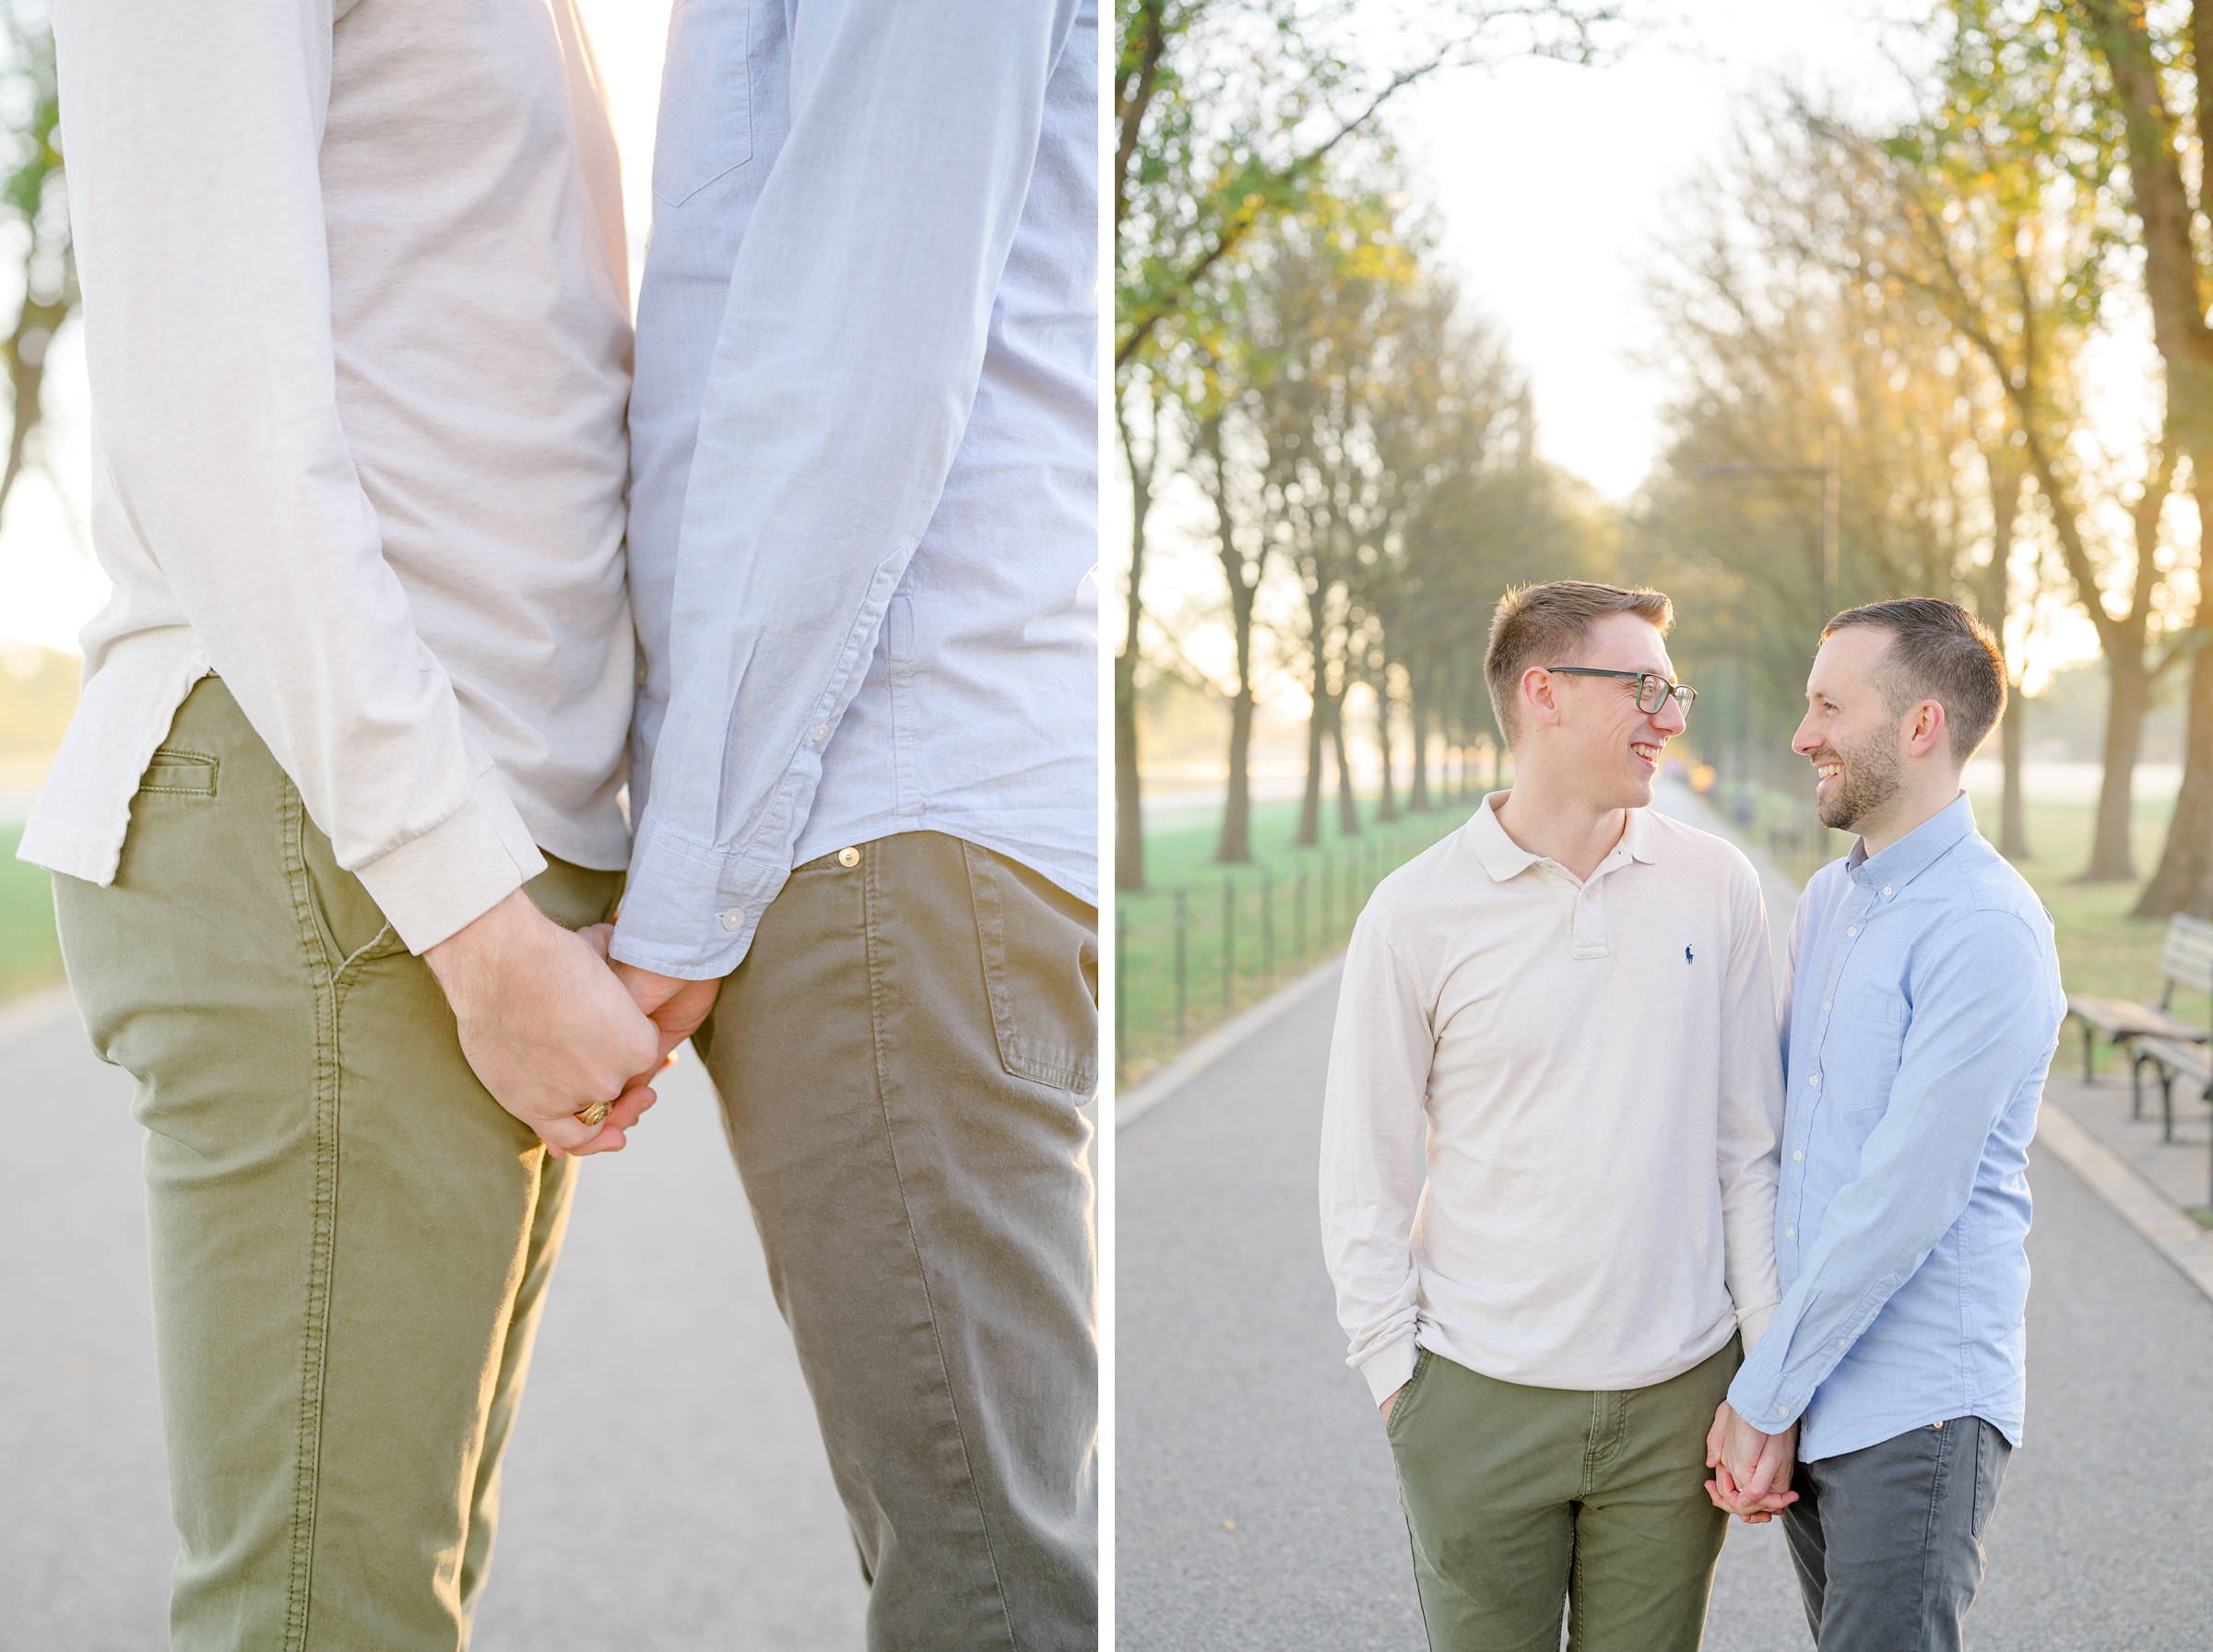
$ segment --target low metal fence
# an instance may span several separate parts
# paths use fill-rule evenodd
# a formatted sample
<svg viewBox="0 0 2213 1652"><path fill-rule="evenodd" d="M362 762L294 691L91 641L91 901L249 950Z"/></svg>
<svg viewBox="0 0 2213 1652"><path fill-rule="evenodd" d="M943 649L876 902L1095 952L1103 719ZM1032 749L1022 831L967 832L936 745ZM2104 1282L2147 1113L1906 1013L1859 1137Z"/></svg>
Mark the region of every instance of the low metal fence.
<svg viewBox="0 0 2213 1652"><path fill-rule="evenodd" d="M1118 894L1116 912L1115 1022L1118 1083L1135 1082L1192 1041L1341 949L1367 897L1384 877L1461 826L1472 811L1472 802L1415 814L1310 848L1277 848L1260 853L1252 864L1170 870L1151 891Z"/></svg>

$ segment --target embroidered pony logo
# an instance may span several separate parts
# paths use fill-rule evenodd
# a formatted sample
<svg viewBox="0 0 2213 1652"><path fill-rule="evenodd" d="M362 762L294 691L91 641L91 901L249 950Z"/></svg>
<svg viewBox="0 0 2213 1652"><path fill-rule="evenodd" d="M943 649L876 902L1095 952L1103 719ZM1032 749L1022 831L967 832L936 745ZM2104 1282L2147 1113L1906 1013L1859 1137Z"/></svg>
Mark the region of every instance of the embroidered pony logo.
<svg viewBox="0 0 2213 1652"><path fill-rule="evenodd" d="M1693 963L1695 961L1691 945L1686 944L1685 954L1686 963Z"/></svg>

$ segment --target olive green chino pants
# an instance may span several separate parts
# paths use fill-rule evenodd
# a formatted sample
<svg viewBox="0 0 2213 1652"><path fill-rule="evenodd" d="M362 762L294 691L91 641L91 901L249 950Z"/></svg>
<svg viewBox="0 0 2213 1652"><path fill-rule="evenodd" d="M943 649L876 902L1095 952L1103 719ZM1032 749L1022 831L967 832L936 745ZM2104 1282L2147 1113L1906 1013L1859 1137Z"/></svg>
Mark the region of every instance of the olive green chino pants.
<svg viewBox="0 0 2213 1652"><path fill-rule="evenodd" d="M1096 1646L1096 1338L1094 1207L1084 1103L1096 1080L1095 911L1011 858L946 834L915 831L852 846L796 868L694 1042L716 1086L780 1308L791 1329L870 1589L866 1641L872 1652L1090 1652Z"/></svg>
<svg viewBox="0 0 2213 1652"><path fill-rule="evenodd" d="M158 1373L179 1553L172 1579L172 1645L179 1652L456 1652L466 1646L492 1544L501 1464L567 1213L577 1162L550 1159L530 1130L497 1105L467 1066L444 995L306 817L299 796L218 678L194 689L144 777L113 885L55 878L66 970L97 1051L137 1079L135 1115L142 1124ZM571 928L602 920L616 903L621 875L554 863L527 887L542 911Z"/></svg>
<svg viewBox="0 0 2213 1652"><path fill-rule="evenodd" d="M1411 1540L1419 1595L1431 1652L1559 1652L1565 1607L1569 1652L1694 1652L1699 1644L1727 1519L1704 1491L1706 1439L1742 1356L1735 1339L1693 1369L1661 1384L1628 1391L1560 1391L1497 1381L1424 1350L1387 1419Z"/></svg>

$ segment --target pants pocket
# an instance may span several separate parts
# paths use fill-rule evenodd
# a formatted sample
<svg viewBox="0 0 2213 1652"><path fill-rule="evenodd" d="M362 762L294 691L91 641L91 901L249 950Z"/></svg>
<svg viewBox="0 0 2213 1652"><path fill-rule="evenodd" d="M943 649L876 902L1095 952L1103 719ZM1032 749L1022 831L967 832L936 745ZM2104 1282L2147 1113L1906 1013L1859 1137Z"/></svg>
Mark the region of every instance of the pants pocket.
<svg viewBox="0 0 2213 1652"><path fill-rule="evenodd" d="M961 846L969 881L987 992L1001 1065L1008 1075L1086 1095L1097 1086L1097 951L1095 917L1085 921L1092 909L1002 856L964 841Z"/></svg>
<svg viewBox="0 0 2213 1652"><path fill-rule="evenodd" d="M1987 1422L1976 1419L1978 1439L1976 1454L1974 1495L1970 1531L1977 1540L1981 1540L1994 1505L2009 1459L2011 1447L1998 1430Z"/></svg>
<svg viewBox="0 0 2213 1652"><path fill-rule="evenodd" d="M1419 1349L1415 1363L1407 1380L1399 1389L1389 1414L1383 1421L1387 1438L1396 1444L1402 1431L1404 1419L1411 1407L1419 1386L1434 1361L1435 1357L1427 1349Z"/></svg>

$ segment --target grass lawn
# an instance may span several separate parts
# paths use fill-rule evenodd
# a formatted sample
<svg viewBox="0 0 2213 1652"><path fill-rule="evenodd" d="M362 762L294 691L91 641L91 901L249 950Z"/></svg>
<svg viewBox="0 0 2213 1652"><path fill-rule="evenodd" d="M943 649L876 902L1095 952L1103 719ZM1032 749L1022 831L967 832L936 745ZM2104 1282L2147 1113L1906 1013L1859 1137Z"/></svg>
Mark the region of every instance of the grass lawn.
<svg viewBox="0 0 2213 1652"><path fill-rule="evenodd" d="M0 1000L59 981L64 974L54 924L49 873L14 858L21 825L0 826Z"/></svg>
<svg viewBox="0 0 2213 1652"><path fill-rule="evenodd" d="M2158 965L2165 923L2127 916L2160 853L2171 811L2171 800L2138 801L2134 811L2132 848L2139 880L2127 884L2085 884L2075 880L2088 859L2094 821L2092 804L2041 801L2031 796L2027 805L2027 832L2033 857L2018 865L2053 915L2063 979L2067 989L2128 997L2157 1003L2161 984ZM2177 1014L2202 1024L2213 1005L2206 992L2178 991L2172 1003ZM1997 797L1977 791L1973 799L1986 836L1995 837ZM2071 1067L2079 1060L2078 1029L2071 1026L2064 1035L2060 1061Z"/></svg>
<svg viewBox="0 0 2213 1652"><path fill-rule="evenodd" d="M1334 798L1325 799L1321 843L1309 849L1294 847L1299 805L1295 801L1259 803L1252 808L1251 864L1227 867L1217 861L1219 809L1161 810L1145 831L1148 891L1118 894L1117 1049L1119 1081L1135 1082L1196 1037L1341 947L1366 896L1383 875L1463 823L1474 806L1473 797L1387 824L1375 823L1375 800L1358 799L1363 831L1350 837L1337 832ZM1179 1032L1177 951L1177 891L1183 892L1183 979Z"/></svg>
<svg viewBox="0 0 2213 1652"><path fill-rule="evenodd" d="M1336 832L1334 802L1325 803L1322 843L1311 850L1292 847L1298 806L1292 801L1254 806L1251 866L1226 868L1213 859L1219 828L1217 810L1162 810L1146 831L1148 893L1118 897L1118 1048L1122 1083L1135 1082L1196 1037L1341 946L1362 903L1379 877L1465 821L1472 799L1382 827L1373 823L1374 801L1359 804L1366 831L1349 839ZM2019 867L2053 917L2064 981L2068 988L2157 1001L2162 923L2128 918L2142 884L2081 884L2075 879L2087 861L2094 818L2092 802L2030 797L2026 826L2033 856ZM1754 800L1747 835L1768 847L1785 875L1803 879L1824 857L1800 799L1763 793ZM2156 866L2172 807L2170 799L2138 800L2134 820L2134 856L2142 878ZM1184 891L1183 1028L1178 1029L1175 891ZM2177 992L2174 1009L2194 1021L2213 1014L2213 1003L2204 992ZM1973 799L1987 837L1996 835L1997 796L1977 790ZM1850 840L1831 832L1826 853L1841 852ZM2079 1059L2072 1029L2060 1059ZM1225 881L1233 949L1225 949Z"/></svg>

